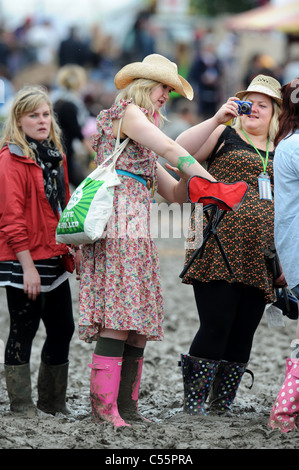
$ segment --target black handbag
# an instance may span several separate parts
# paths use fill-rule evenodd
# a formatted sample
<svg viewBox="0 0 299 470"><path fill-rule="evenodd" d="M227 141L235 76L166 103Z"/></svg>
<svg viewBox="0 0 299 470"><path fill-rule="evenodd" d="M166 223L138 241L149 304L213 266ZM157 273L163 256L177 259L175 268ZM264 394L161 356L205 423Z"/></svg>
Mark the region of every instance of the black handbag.
<svg viewBox="0 0 299 470"><path fill-rule="evenodd" d="M298 320L298 300L290 291L286 286L280 287L275 286L275 290L277 299L273 304L273 305L281 310L284 315L293 320ZM266 258L270 264L270 268L273 274L274 279L277 279L281 274L280 264L277 252L275 247L273 243L270 248L264 250L264 254Z"/></svg>
<svg viewBox="0 0 299 470"><path fill-rule="evenodd" d="M293 296L289 290L285 287L278 289L277 297L277 301L272 304L281 310L282 310L283 315L287 316L289 319L296 320L298 319L298 302L297 298Z"/></svg>

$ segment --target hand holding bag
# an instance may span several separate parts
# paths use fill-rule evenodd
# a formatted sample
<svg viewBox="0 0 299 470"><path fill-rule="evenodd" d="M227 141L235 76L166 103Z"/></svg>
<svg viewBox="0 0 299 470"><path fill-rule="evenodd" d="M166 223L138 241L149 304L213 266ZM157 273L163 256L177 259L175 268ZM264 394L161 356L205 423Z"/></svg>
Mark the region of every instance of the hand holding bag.
<svg viewBox="0 0 299 470"><path fill-rule="evenodd" d="M281 310L283 314L292 320L297 320L298 318L298 302L297 298L293 296L291 292L285 287L284 287L280 289L276 289L277 296L277 300L272 304Z"/></svg>
<svg viewBox="0 0 299 470"><path fill-rule="evenodd" d="M281 287L274 284L277 300L272 304L276 307L281 310L283 315L287 316L290 320L298 320L298 301L296 297L292 295L292 294L286 285ZM266 258L270 264L270 268L273 274L274 281L279 278L282 273L281 271L279 258L274 243L269 248L264 249L264 254Z"/></svg>
<svg viewBox="0 0 299 470"><path fill-rule="evenodd" d="M61 243L72 244L76 245L83 244L91 244L100 239L104 231L113 209L114 187L120 184L115 168L117 160L129 141L129 137L120 144L120 132L122 119L120 120L117 138L115 148L112 154L108 156L104 162L100 165L76 188L63 212L57 227L56 234L56 242ZM111 159L110 165L104 165Z"/></svg>
<svg viewBox="0 0 299 470"><path fill-rule="evenodd" d="M63 255L61 255L60 260L61 258L61 263L62 267L68 272L72 274L75 268L75 258L72 250L70 247L66 247L68 248L68 252Z"/></svg>

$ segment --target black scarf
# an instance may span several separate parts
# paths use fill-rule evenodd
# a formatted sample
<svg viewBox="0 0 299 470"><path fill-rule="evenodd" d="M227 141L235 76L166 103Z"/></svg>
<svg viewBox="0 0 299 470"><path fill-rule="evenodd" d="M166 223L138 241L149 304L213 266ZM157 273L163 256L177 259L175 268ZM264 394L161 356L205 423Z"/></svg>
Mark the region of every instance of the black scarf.
<svg viewBox="0 0 299 470"><path fill-rule="evenodd" d="M46 196L56 216L59 214L60 208L62 211L65 207L65 195L64 178L63 165L61 165L63 158L61 154L52 142L49 145L47 141L41 143L27 136L25 137L30 147L33 151L35 155L37 164L40 166L43 172L44 186Z"/></svg>

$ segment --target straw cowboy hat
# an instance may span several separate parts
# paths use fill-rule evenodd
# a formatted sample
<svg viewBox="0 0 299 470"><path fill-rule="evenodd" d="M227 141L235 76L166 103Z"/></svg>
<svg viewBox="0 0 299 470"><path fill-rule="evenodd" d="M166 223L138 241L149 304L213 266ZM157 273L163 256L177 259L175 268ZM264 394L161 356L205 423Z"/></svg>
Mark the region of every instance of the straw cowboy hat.
<svg viewBox="0 0 299 470"><path fill-rule="evenodd" d="M275 100L280 104L282 103L281 93L280 88L281 90L281 84L277 80L270 76L261 75L257 75L251 82L247 89L248 90L239 91L235 96L242 100L243 97L250 92L262 93L269 96Z"/></svg>
<svg viewBox="0 0 299 470"><path fill-rule="evenodd" d="M140 78L153 80L169 86L174 89L174 91L180 94L190 100L192 100L194 95L192 87L183 77L178 74L177 65L166 58L158 54L152 54L145 57L142 62L137 62L126 65L115 75L114 82L117 89L122 89L129 85L134 80Z"/></svg>

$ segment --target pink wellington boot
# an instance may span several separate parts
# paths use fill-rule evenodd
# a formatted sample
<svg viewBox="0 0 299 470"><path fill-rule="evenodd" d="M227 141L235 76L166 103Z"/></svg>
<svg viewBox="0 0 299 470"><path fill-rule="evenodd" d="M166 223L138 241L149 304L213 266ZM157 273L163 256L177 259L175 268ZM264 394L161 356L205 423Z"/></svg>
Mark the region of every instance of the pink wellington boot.
<svg viewBox="0 0 299 470"><path fill-rule="evenodd" d="M90 396L93 416L99 420L111 423L116 427L129 426L119 415L117 403L121 373L122 361L122 357L109 357L93 354L93 363L88 365L92 369L91 373Z"/></svg>
<svg viewBox="0 0 299 470"><path fill-rule="evenodd" d="M278 428L284 433L291 431L299 431L299 359L292 358L288 358L286 362L286 369L285 380L281 388L271 411L270 417L268 425L273 429Z"/></svg>
<svg viewBox="0 0 299 470"><path fill-rule="evenodd" d="M190 202L195 203L201 203L204 205L213 204L219 207L219 209L230 211L235 211L239 209L249 188L246 182L242 181L233 183L213 182L205 178L198 176L193 176L188 181L188 193Z"/></svg>

